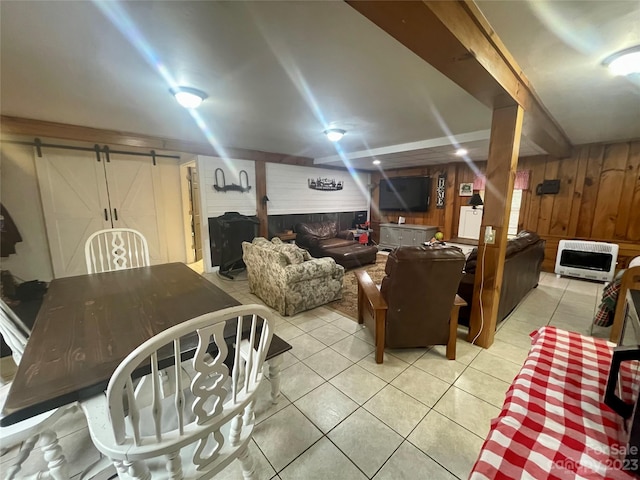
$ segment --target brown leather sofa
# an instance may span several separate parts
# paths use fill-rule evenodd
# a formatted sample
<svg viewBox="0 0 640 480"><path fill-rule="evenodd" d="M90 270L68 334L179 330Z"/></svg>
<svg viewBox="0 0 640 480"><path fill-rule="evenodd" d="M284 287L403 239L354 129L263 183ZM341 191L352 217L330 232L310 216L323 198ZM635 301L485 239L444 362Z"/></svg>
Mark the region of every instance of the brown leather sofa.
<svg viewBox="0 0 640 480"><path fill-rule="evenodd" d="M423 347L431 345L449 345L451 332L453 332L453 352L447 352L449 358L455 358L455 326L450 329L450 316L454 320L452 313L458 313L453 307L465 260L464 254L456 247L440 245L412 247L398 247L390 253L385 266L386 275L383 279L379 291L371 281L366 271L356 271L359 288L358 322L364 323L374 331L376 342L376 361L381 364L384 346L392 348L402 348Z"/></svg>
<svg viewBox="0 0 640 480"><path fill-rule="evenodd" d="M373 246L363 245L356 241L350 230L338 231L337 220L312 223L298 223L294 228L296 235L296 244L301 247L307 249L312 256L317 258L326 257L331 257L339 264L346 268L356 267L376 262L377 247Z"/></svg>
<svg viewBox="0 0 640 480"><path fill-rule="evenodd" d="M534 232L523 230L515 238L508 240L506 250L504 271L499 304L497 322L502 321L512 311L531 289L537 287L544 257L545 241ZM470 316L471 302L473 294L475 275L477 262L482 260L477 258L477 248L474 248L467 259L465 266L465 272L458 289L458 293L469 305L460 309L459 320L461 324L468 325Z"/></svg>

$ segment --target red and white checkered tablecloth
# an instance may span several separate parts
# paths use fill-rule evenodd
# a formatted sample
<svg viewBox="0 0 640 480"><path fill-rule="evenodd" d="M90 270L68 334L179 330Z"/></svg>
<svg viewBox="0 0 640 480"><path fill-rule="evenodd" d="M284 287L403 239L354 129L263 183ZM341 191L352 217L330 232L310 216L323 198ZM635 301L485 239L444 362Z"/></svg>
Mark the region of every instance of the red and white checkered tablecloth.
<svg viewBox="0 0 640 480"><path fill-rule="evenodd" d="M621 470L625 445L622 441L620 417L603 403L604 395L614 344L552 327L544 327L532 334L532 348L522 368L509 389L500 415L494 421L469 478L473 480L488 479L592 479L631 480L636 477Z"/></svg>

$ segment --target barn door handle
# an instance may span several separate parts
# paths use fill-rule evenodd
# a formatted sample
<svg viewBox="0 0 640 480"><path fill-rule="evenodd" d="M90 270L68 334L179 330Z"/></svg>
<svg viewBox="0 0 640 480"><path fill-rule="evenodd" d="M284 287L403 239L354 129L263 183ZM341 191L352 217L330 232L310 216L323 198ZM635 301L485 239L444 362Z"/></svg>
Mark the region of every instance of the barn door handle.
<svg viewBox="0 0 640 480"><path fill-rule="evenodd" d="M118 209L114 208L114 217L116 221L118 221L118 217L117 210Z"/></svg>
<svg viewBox="0 0 640 480"><path fill-rule="evenodd" d="M105 221L108 221L108 212L107 208L104 208L104 211Z"/></svg>

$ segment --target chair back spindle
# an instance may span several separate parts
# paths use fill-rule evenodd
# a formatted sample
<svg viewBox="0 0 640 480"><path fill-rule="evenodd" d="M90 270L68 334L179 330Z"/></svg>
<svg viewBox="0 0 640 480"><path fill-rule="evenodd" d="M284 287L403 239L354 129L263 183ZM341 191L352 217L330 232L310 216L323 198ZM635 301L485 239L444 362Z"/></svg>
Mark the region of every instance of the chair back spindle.
<svg viewBox="0 0 640 480"><path fill-rule="evenodd" d="M136 230L125 228L116 228L97 231L88 238L85 244L85 257L88 273L96 273L141 267L150 265L148 244L144 236Z"/></svg>
<svg viewBox="0 0 640 480"><path fill-rule="evenodd" d="M81 402L89 420L90 432L97 446L111 459L139 461L164 456L164 466L179 477L185 471L195 468L199 473L226 466L230 452L236 452L235 458L243 457L255 422L253 407L256 392L263 378L263 367L272 336L272 312L264 306L244 305L206 314L167 329L136 348L116 369L109 383L105 396ZM151 399L138 399L134 386L134 379L147 373L151 380ZM181 360L182 345L196 345L193 359ZM94 418L108 419L110 425L97 428L91 424ZM160 372L168 370L172 373L165 381L171 383L168 389L163 387ZM183 380L185 370L192 376L190 384ZM101 408L109 413L95 414Z"/></svg>

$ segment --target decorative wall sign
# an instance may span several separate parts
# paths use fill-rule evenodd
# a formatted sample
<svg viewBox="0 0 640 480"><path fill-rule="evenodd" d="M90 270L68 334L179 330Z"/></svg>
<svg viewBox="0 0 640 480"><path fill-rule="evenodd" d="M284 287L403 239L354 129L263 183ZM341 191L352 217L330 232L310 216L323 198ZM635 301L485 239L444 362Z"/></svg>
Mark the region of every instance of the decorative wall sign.
<svg viewBox="0 0 640 480"><path fill-rule="evenodd" d="M226 185L225 176L224 172L221 168L217 168L214 173L215 179L214 189L219 192L236 191L243 193L249 192L251 190L251 186L249 186L248 173L244 170L239 171L239 184L234 184ZM244 175L244 181L245 185L243 185L243 173Z"/></svg>
<svg viewBox="0 0 640 480"><path fill-rule="evenodd" d="M436 208L441 209L445 208L445 202L446 180L446 173L439 174L437 179L436 194Z"/></svg>
<svg viewBox="0 0 640 480"><path fill-rule="evenodd" d="M337 191L343 189L343 181L338 181L336 182L335 178L331 179L327 178L318 178L316 179L308 179L308 187L311 189L325 191Z"/></svg>
<svg viewBox="0 0 640 480"><path fill-rule="evenodd" d="M460 186L459 192L459 196L472 196L473 194L473 183L461 183Z"/></svg>

